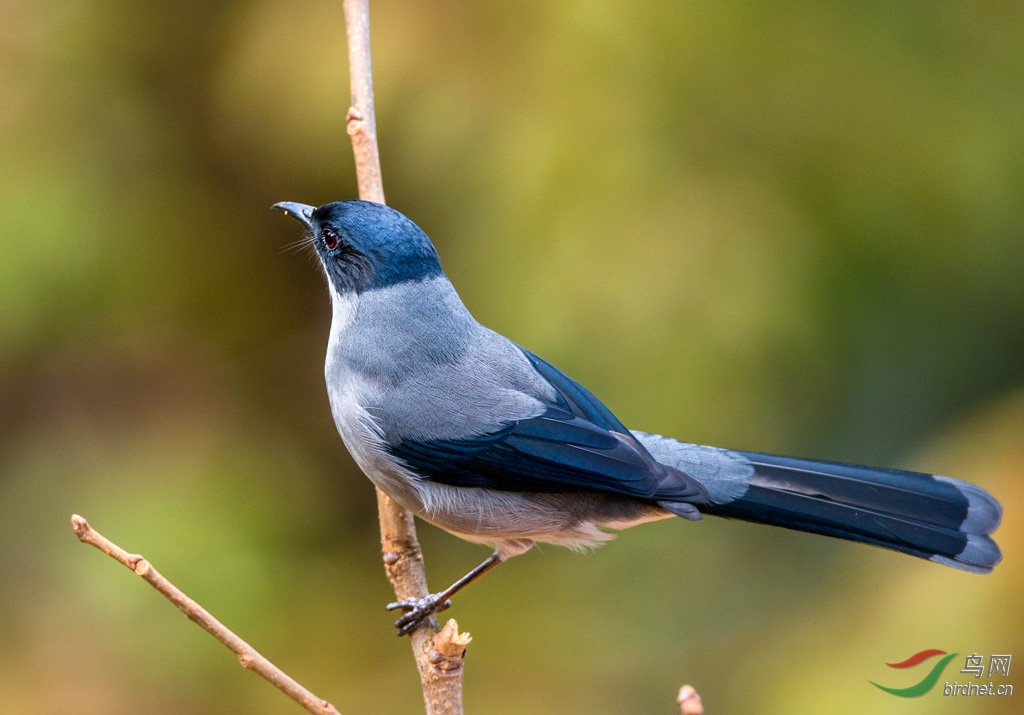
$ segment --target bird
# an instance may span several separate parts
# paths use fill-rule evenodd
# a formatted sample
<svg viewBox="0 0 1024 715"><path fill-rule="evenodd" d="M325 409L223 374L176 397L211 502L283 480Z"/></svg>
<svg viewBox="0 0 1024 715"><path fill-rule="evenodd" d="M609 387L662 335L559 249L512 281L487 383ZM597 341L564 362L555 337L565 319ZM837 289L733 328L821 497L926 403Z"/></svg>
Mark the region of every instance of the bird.
<svg viewBox="0 0 1024 715"><path fill-rule="evenodd" d="M404 214L377 202L342 201L316 207L285 201L272 206L301 223L325 274L333 310L325 363L327 394L337 431L357 464L376 486L413 514L461 538L494 548L487 559L443 591L387 604L389 610L402 612L394 627L405 636L434 614L452 606L450 597L499 563L544 542L579 549L607 542L613 531L675 516L696 522L709 515L798 530L882 547L974 573L989 573L1002 557L991 536L1001 520L1001 505L980 486L943 476L702 446L628 428L592 393L551 364L474 320L442 269L437 252L427 235Z"/></svg>

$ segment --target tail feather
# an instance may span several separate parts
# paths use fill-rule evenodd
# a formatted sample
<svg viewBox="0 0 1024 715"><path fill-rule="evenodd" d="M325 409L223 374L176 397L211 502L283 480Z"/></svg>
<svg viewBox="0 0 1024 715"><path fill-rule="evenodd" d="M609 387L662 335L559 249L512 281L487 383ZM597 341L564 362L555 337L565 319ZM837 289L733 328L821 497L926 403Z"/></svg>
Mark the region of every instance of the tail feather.
<svg viewBox="0 0 1024 715"><path fill-rule="evenodd" d="M988 573L1002 557L998 547L989 536L998 526L1002 511L997 501L979 487L955 479L900 470L874 468L837 463L724 450L683 443L656 435L634 433L658 461L680 470L700 481L710 493L710 503L698 505L702 513L832 536L891 549L972 572ZM672 511L671 504L661 504Z"/></svg>

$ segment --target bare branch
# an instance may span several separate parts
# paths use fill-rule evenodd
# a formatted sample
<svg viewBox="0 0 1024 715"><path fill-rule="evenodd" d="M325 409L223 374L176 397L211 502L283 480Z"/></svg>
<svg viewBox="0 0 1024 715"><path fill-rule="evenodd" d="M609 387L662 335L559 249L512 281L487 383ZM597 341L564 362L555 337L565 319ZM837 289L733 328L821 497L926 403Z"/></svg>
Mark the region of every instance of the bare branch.
<svg viewBox="0 0 1024 715"><path fill-rule="evenodd" d="M348 46L352 105L347 114L347 133L351 138L356 168L359 198L384 204L384 197L376 133L370 48L368 0L344 0ZM440 633L432 616L409 635L421 679L427 715L461 715L462 666L469 634L460 634L455 620L450 620ZM377 494L383 556L386 572L398 599L421 598L428 595L422 555L416 534L413 516L378 489Z"/></svg>
<svg viewBox="0 0 1024 715"><path fill-rule="evenodd" d="M235 653L241 665L265 678L310 712L319 715L340 715L332 704L316 696L278 668L165 578L140 555L128 553L93 529L84 518L76 514L71 519L73 530L80 540L97 548L135 572L169 600L190 619Z"/></svg>
<svg viewBox="0 0 1024 715"><path fill-rule="evenodd" d="M461 715L462 667L466 646L471 639L468 633L459 634L457 623L451 618L439 633L435 619L431 616L412 632L409 637L420 675L427 715ZM421 598L428 594L421 550L416 536L413 515L377 489L383 558L386 572L398 599Z"/></svg>
<svg viewBox="0 0 1024 715"><path fill-rule="evenodd" d="M351 137L356 167L359 199L385 204L376 132L370 46L368 0L344 0L343 4L346 24L349 54L351 105L346 117L347 133Z"/></svg>

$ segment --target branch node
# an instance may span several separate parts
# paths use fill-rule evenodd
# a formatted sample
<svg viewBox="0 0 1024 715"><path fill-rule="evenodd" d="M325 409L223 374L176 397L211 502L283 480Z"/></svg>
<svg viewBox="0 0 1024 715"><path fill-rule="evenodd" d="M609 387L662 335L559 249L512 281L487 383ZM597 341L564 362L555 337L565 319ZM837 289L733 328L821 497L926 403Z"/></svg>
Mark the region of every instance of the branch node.
<svg viewBox="0 0 1024 715"><path fill-rule="evenodd" d="M469 633L460 633L455 619L449 619L445 625L430 642L427 654L428 659L438 673L450 675L461 671L467 645L473 639Z"/></svg>
<svg viewBox="0 0 1024 715"><path fill-rule="evenodd" d="M150 571L151 567L150 563L139 555L134 555L129 559L136 563L132 567L136 574L144 578Z"/></svg>
<svg viewBox="0 0 1024 715"><path fill-rule="evenodd" d="M354 137L365 130L364 114L354 107L350 107L346 115L346 132L350 137Z"/></svg>
<svg viewBox="0 0 1024 715"><path fill-rule="evenodd" d="M444 655L449 656L457 656L461 657L472 638L468 632L460 633L458 627L456 620L452 618L448 620L444 626L434 639L434 648Z"/></svg>

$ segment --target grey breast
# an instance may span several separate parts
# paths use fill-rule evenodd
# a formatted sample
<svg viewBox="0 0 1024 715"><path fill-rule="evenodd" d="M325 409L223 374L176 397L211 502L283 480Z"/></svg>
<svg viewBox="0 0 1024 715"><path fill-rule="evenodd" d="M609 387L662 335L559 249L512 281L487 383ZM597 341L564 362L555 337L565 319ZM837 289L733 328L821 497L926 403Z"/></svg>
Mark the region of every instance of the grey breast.
<svg viewBox="0 0 1024 715"><path fill-rule="evenodd" d="M408 282L362 293L353 323L335 349L334 361L338 370L345 370L374 386L367 403L362 405L377 423L387 443L465 438L490 433L511 421L536 416L545 410L542 401L553 399L553 389L536 372L516 345L474 321L446 277L438 277L422 281Z"/></svg>

